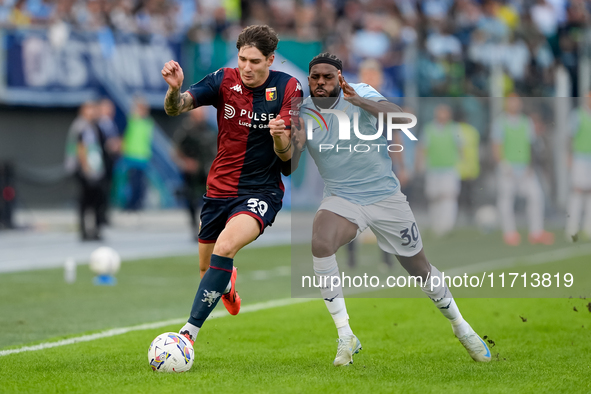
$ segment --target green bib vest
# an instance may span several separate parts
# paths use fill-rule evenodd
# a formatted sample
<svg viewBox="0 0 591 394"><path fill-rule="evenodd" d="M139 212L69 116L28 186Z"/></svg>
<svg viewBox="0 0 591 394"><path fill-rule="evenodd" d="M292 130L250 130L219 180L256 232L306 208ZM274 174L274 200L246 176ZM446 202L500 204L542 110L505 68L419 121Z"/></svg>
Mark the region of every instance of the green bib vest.
<svg viewBox="0 0 591 394"><path fill-rule="evenodd" d="M524 116L520 116L517 124L511 124L505 119L502 120L502 127L504 132L503 147L503 159L512 164L521 164L526 165L530 163L531 157L531 145L528 133L528 119Z"/></svg>
<svg viewBox="0 0 591 394"><path fill-rule="evenodd" d="M128 122L123 141L123 152L124 156L140 160L148 160L151 158L152 150L151 146L153 134L154 124L152 118L140 118L134 116L128 120Z"/></svg>
<svg viewBox="0 0 591 394"><path fill-rule="evenodd" d="M428 168L435 169L454 168L458 162L458 146L454 133L457 129L457 125L453 123L448 123L442 130L438 130L436 126L432 123L430 123L425 130L428 140L427 150L426 148Z"/></svg>
<svg viewBox="0 0 591 394"><path fill-rule="evenodd" d="M577 153L591 154L591 115L585 109L579 109L579 126L573 139L573 151Z"/></svg>

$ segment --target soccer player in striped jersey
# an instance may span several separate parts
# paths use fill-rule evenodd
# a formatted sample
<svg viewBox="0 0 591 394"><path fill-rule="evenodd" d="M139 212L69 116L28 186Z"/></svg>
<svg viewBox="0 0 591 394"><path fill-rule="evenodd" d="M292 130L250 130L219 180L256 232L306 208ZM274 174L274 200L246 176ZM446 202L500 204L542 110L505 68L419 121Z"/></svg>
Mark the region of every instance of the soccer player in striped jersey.
<svg viewBox="0 0 591 394"><path fill-rule="evenodd" d="M237 38L238 68L222 68L210 74L184 92L180 91L184 78L182 69L176 61L166 62L161 74L169 86L164 105L167 114L175 116L201 106L211 105L217 108L218 134L218 152L209 172L201 215L201 227L198 238L201 279L188 322L179 332L194 341L202 325L221 297L226 308L233 316L240 311L240 299L235 289L236 273L234 257L239 250L256 239L274 220L281 207L284 190L280 175L290 171L291 143L289 132L293 101L302 98L301 85L295 78L285 73L270 70L279 39L274 30L266 25L246 27Z"/></svg>

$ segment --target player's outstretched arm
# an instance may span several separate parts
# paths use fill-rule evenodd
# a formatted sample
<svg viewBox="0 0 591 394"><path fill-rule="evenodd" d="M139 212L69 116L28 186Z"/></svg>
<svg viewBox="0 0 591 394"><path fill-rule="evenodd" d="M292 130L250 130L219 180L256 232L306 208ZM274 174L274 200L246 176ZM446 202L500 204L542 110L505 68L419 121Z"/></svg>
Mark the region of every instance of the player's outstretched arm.
<svg viewBox="0 0 591 394"><path fill-rule="evenodd" d="M373 116L378 117L380 113L403 112L399 106L386 100L376 102L362 97L357 94L353 87L350 86L339 71L338 76L339 82L345 99L352 104L359 107L372 114ZM396 119L396 122L402 124L411 122L408 118Z"/></svg>
<svg viewBox="0 0 591 394"><path fill-rule="evenodd" d="M180 91L184 78L183 70L176 61L171 60L165 64L161 72L163 77L169 86L165 99L164 106L165 112L170 116L177 116L194 108L193 97L187 92L181 93Z"/></svg>

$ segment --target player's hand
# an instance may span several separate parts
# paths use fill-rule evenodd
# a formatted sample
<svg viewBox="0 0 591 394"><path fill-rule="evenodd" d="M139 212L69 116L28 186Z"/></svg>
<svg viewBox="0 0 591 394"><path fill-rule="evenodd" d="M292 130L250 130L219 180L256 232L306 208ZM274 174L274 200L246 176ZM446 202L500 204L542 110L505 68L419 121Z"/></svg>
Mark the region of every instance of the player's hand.
<svg viewBox="0 0 591 394"><path fill-rule="evenodd" d="M338 71L338 78L339 84L343 92L343 93L345 100L349 101L354 100L359 97L355 90L346 82L340 71Z"/></svg>
<svg viewBox="0 0 591 394"><path fill-rule="evenodd" d="M295 122L292 117L291 121L292 139L294 145L296 149L300 151L304 148L307 138L303 118L299 117L299 122ZM296 124L296 123L299 123L299 129Z"/></svg>
<svg viewBox="0 0 591 394"><path fill-rule="evenodd" d="M194 158L186 157L183 161L183 170L188 173L195 174L199 171L200 167L200 165L199 161L195 160Z"/></svg>
<svg viewBox="0 0 591 394"><path fill-rule="evenodd" d="M285 122L284 118L283 120L279 114L277 117L269 121L269 127L271 136L275 139L280 139L283 135L287 136L288 141L291 137L290 130L286 129Z"/></svg>
<svg viewBox="0 0 591 394"><path fill-rule="evenodd" d="M172 60L165 64L161 72L164 79L171 88L177 90L181 88L184 78L183 70L179 64L176 61Z"/></svg>

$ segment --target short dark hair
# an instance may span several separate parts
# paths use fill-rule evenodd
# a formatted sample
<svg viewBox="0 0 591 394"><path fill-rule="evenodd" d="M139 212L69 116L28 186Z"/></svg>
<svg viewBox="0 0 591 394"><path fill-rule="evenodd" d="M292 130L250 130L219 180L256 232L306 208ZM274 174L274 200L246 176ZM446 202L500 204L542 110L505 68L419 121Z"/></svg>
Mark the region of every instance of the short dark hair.
<svg viewBox="0 0 591 394"><path fill-rule="evenodd" d="M309 63L309 73L312 67L317 64L321 63L325 63L333 65L338 70L342 71L343 67L342 62L337 56L327 52L324 52L314 57Z"/></svg>
<svg viewBox="0 0 591 394"><path fill-rule="evenodd" d="M238 50L245 46L251 46L257 48L266 58L276 50L279 39L277 34L274 29L266 25L254 25L244 28L238 37L236 45Z"/></svg>

